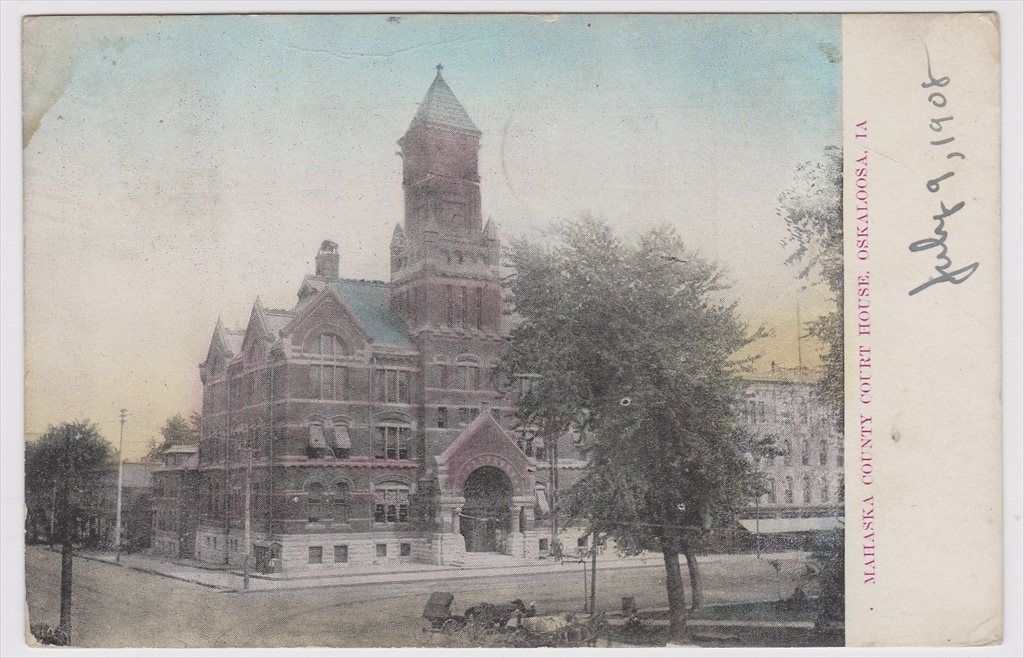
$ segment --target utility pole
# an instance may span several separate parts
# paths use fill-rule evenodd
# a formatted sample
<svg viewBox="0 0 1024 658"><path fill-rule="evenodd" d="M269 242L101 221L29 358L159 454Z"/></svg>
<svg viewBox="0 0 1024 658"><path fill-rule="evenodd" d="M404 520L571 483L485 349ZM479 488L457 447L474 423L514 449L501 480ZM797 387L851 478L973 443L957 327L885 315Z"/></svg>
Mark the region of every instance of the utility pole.
<svg viewBox="0 0 1024 658"><path fill-rule="evenodd" d="M69 482L71 475L70 461L71 457L72 443L71 431L67 430L64 436L61 460L61 482L59 499L60 519L60 531L62 544L61 561L60 612L59 630L70 645L71 627L71 619L72 571L73 559L72 528L69 498Z"/></svg>
<svg viewBox="0 0 1024 658"><path fill-rule="evenodd" d="M243 573L243 586L244 590L249 590L249 576L251 553L251 488L252 466L252 456L253 446L250 445L247 451L247 458L245 482L244 515L244 537L245 547Z"/></svg>
<svg viewBox="0 0 1024 658"><path fill-rule="evenodd" d="M596 610L595 606L596 602L596 586L597 560L598 544L597 546L598 535L596 530L592 532L591 551L591 571L590 600L589 611L591 615L595 614Z"/></svg>
<svg viewBox="0 0 1024 658"><path fill-rule="evenodd" d="M122 408L119 415L120 425L120 435L118 461L117 499L115 535L116 561L120 562L122 547L121 534L122 530L121 526L122 520L122 496L123 474L123 449L124 427L126 420L126 409Z"/></svg>
<svg viewBox="0 0 1024 658"><path fill-rule="evenodd" d="M550 446L547 446L550 471L551 499L550 507L551 523L551 548L552 552L559 544L558 537L558 505L559 501L558 460L558 438L557 434L553 437L542 430L546 445L550 439Z"/></svg>

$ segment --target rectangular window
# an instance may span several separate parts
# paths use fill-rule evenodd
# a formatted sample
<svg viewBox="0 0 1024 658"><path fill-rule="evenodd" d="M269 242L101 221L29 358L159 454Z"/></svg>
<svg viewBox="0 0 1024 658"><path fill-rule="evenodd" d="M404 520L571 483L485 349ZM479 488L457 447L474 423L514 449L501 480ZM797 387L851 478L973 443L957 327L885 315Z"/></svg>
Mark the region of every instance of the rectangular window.
<svg viewBox="0 0 1024 658"><path fill-rule="evenodd" d="M411 543L400 543L400 556L406 557L411 556Z"/></svg>
<svg viewBox="0 0 1024 658"><path fill-rule="evenodd" d="M483 289L479 287L475 289L476 311L476 325L477 329L482 329L483 321Z"/></svg>
<svg viewBox="0 0 1024 658"><path fill-rule="evenodd" d="M345 367L330 365L310 365L311 397L315 399L338 400L343 399L347 373Z"/></svg>
<svg viewBox="0 0 1024 658"><path fill-rule="evenodd" d="M323 548L318 546L311 546L308 550L308 564L323 564Z"/></svg>
<svg viewBox="0 0 1024 658"><path fill-rule="evenodd" d="M468 325L468 291L466 287L460 287L461 301L460 316L461 324L464 326Z"/></svg>
<svg viewBox="0 0 1024 658"><path fill-rule="evenodd" d="M347 563L348 559L348 549L347 545L334 545L334 563Z"/></svg>
<svg viewBox="0 0 1024 658"><path fill-rule="evenodd" d="M377 454L378 458L393 459L408 459L410 455L409 451L410 437L410 428L406 427L386 426L378 427L379 439L379 448Z"/></svg>
<svg viewBox="0 0 1024 658"><path fill-rule="evenodd" d="M457 368L457 388L464 390L476 390L479 385L479 368L474 365L459 365Z"/></svg>
<svg viewBox="0 0 1024 658"><path fill-rule="evenodd" d="M812 503L812 484L811 480L809 476L805 476L803 479L803 503Z"/></svg>
<svg viewBox="0 0 1024 658"><path fill-rule="evenodd" d="M376 557L381 558L387 557L387 544L376 544Z"/></svg>
<svg viewBox="0 0 1024 658"><path fill-rule="evenodd" d="M458 409L458 423L460 427L467 425L476 417L478 410L474 408L467 407L463 407Z"/></svg>
<svg viewBox="0 0 1024 658"><path fill-rule="evenodd" d="M437 428L447 428L448 424L448 411L447 407L439 407L437 413Z"/></svg>
<svg viewBox="0 0 1024 658"><path fill-rule="evenodd" d="M548 550L548 539L544 538L540 538L538 542L538 546L539 550L543 552Z"/></svg>
<svg viewBox="0 0 1024 658"><path fill-rule="evenodd" d="M409 371L393 369L377 369L376 374L376 397L378 401L409 403Z"/></svg>
<svg viewBox="0 0 1024 658"><path fill-rule="evenodd" d="M801 465L809 465L810 461L810 440L804 440L802 444L801 461Z"/></svg>
<svg viewBox="0 0 1024 658"><path fill-rule="evenodd" d="M451 326L453 323L454 301L453 285L446 285L446 325Z"/></svg>

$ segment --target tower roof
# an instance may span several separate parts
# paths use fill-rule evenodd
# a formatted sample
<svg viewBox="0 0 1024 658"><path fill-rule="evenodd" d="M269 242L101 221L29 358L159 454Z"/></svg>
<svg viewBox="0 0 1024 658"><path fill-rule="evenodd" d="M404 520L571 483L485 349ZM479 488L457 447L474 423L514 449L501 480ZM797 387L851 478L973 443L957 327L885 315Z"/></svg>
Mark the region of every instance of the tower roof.
<svg viewBox="0 0 1024 658"><path fill-rule="evenodd" d="M410 128L418 126L431 127L439 127L475 135L481 134L462 105L455 96L441 74L442 66L438 64L437 73L410 125Z"/></svg>

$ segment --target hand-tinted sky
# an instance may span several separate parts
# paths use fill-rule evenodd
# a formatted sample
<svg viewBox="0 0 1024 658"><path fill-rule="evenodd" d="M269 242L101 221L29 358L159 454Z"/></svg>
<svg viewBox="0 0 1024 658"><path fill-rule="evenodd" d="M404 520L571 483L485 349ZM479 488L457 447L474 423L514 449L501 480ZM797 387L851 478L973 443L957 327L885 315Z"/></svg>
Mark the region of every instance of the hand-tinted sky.
<svg viewBox="0 0 1024 658"><path fill-rule="evenodd" d="M839 142L839 22L835 16L251 16L37 18L25 22L26 426L30 433L66 419L89 417L111 438L117 437L117 409L127 406L126 453L137 457L168 415L195 408L200 390L197 372L218 314L230 325L244 323L256 294L270 307L289 307L322 239L340 243L342 276L387 279L389 234L403 211L397 142L442 61L447 81L484 134L480 157L485 215L494 217L505 236L537 231L564 217L590 211L630 231L664 221L676 226L693 248L728 264L743 317L776 332L757 346L767 362L796 365L796 306L806 319L823 308L823 292L802 289L786 258L775 201L799 165ZM805 341L804 361L818 358Z"/></svg>

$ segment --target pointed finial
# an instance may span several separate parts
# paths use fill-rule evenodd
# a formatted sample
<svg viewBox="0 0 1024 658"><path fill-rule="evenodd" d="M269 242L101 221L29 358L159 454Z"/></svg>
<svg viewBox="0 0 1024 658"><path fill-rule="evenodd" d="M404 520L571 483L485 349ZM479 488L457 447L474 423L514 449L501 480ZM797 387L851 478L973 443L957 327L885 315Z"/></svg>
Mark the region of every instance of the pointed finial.
<svg viewBox="0 0 1024 658"><path fill-rule="evenodd" d="M220 330L222 327L222 319L220 314L218 314L216 323L215 328L215 329Z"/></svg>
<svg viewBox="0 0 1024 658"><path fill-rule="evenodd" d="M437 75L440 76L441 74L442 69L443 71L443 66L440 62L436 65Z"/></svg>

